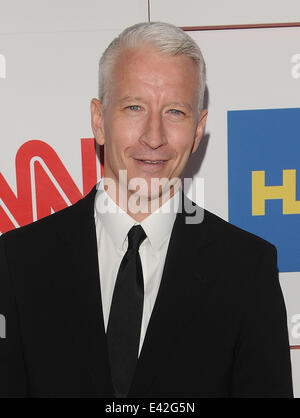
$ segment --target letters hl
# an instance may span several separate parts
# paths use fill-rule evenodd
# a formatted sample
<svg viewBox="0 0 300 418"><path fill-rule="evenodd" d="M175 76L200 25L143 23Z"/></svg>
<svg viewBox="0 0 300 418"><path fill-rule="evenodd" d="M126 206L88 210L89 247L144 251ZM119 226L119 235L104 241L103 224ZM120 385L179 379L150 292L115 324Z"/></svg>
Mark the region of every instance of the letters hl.
<svg viewBox="0 0 300 418"><path fill-rule="evenodd" d="M299 129L300 108L284 108L282 109L265 109L228 111L228 174L229 196L229 218L230 222L263 238L275 245L278 251L278 263L280 272L300 272L300 243L299 239L300 229L300 152Z"/></svg>

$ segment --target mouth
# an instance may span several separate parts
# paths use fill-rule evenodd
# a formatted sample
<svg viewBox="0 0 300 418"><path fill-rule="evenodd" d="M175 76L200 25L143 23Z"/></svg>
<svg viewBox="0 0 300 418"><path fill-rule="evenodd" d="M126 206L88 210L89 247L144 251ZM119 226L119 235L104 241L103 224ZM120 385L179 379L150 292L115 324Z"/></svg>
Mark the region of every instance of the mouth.
<svg viewBox="0 0 300 418"><path fill-rule="evenodd" d="M148 164L158 164L163 163L167 160L145 160L139 159L138 161Z"/></svg>
<svg viewBox="0 0 300 418"><path fill-rule="evenodd" d="M139 159L135 159L135 160L139 166L140 167L145 170L150 172L157 171L161 170L165 165L167 162L167 160L159 160Z"/></svg>

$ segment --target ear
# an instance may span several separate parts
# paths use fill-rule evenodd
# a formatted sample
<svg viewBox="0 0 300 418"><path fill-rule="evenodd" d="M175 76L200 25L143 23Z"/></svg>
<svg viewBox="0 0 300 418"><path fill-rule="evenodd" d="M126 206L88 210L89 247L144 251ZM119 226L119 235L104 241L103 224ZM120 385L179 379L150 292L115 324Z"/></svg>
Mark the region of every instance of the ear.
<svg viewBox="0 0 300 418"><path fill-rule="evenodd" d="M103 105L99 100L94 98L91 102L90 108L91 110L91 124L94 135L96 142L100 145L104 145L105 140L104 131L104 112Z"/></svg>
<svg viewBox="0 0 300 418"><path fill-rule="evenodd" d="M202 109L200 112L197 125L195 137L193 146L192 151L193 154L197 149L200 143L202 137L204 133L206 122L208 112L206 109Z"/></svg>

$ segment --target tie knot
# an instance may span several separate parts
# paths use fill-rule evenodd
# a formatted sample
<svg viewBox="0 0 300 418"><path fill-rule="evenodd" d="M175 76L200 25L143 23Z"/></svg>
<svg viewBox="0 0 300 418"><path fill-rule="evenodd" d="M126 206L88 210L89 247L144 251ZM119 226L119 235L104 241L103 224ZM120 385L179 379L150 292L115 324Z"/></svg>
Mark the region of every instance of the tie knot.
<svg viewBox="0 0 300 418"><path fill-rule="evenodd" d="M146 238L146 234L141 225L136 225L132 227L128 233L128 250L134 249L132 250L138 251L141 244L144 240Z"/></svg>

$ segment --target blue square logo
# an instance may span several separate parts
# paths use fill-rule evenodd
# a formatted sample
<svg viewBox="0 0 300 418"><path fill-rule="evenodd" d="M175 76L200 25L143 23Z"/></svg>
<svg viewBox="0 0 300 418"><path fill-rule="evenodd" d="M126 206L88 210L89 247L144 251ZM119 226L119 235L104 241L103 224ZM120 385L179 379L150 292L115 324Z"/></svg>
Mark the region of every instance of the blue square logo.
<svg viewBox="0 0 300 418"><path fill-rule="evenodd" d="M271 242L277 247L279 272L295 272L300 271L300 108L294 109L282 109L262 110L228 111L228 170L229 192L229 221L234 224Z"/></svg>

